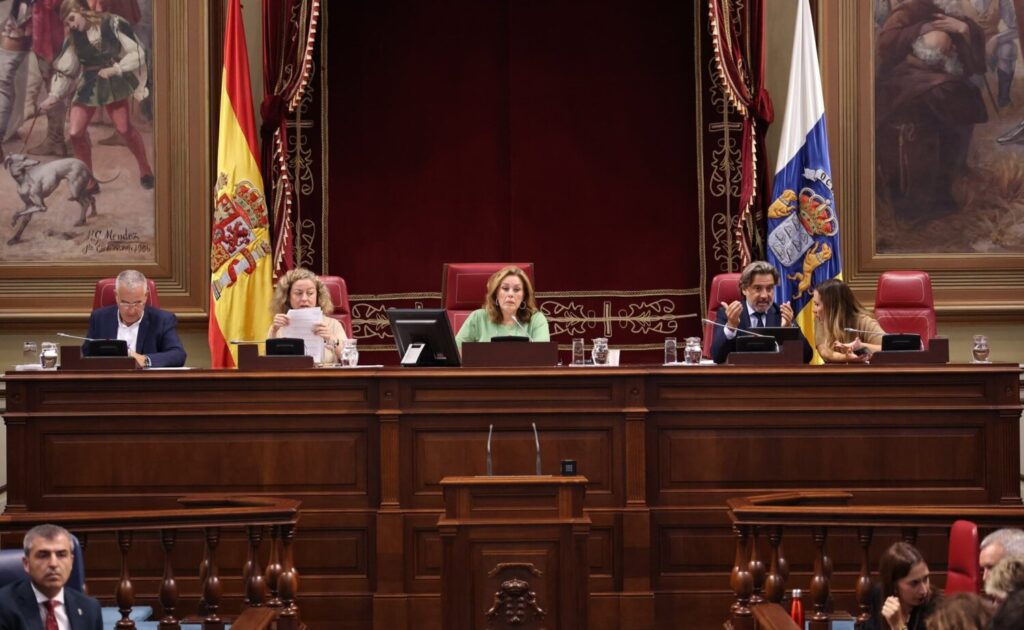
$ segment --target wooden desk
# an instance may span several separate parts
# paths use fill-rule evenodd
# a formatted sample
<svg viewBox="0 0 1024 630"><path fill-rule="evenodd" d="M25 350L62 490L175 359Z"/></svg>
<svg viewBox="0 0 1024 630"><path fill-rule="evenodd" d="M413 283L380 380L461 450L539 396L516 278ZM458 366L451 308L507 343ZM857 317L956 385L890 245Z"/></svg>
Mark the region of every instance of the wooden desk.
<svg viewBox="0 0 1024 630"><path fill-rule="evenodd" d="M169 507L180 494L237 492L302 499L303 509L295 545L295 563L301 574L303 620L311 625L343 615L354 627L440 629L441 542L436 524L443 508L441 478L485 474L487 426L494 423L493 462L496 476L534 472L533 421L541 432L543 473L557 474L561 459L574 459L588 483L590 624L592 628L663 628L688 618L694 628L719 626L733 596L727 585L735 548L725 503L728 498L792 489L849 489L869 503L1019 504L1019 370L1014 364L924 366L658 367L515 369L382 369L251 372L202 370L7 374L8 511ZM94 594L113 593L118 568L97 543L87 560ZM135 579L139 593L156 592L160 567ZM836 594L842 598L845 555L836 552ZM796 581L802 580L802 551L788 547ZM244 552L244 539L222 541L223 553ZM940 569L942 553L927 555ZM161 558L156 539L152 558Z"/></svg>

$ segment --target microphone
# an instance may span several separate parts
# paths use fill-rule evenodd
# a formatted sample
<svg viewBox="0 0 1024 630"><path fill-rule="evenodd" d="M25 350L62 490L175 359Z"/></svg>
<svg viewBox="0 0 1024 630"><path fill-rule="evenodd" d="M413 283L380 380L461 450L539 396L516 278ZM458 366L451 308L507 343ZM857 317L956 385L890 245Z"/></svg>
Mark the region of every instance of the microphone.
<svg viewBox="0 0 1024 630"><path fill-rule="evenodd" d="M491 449L491 442L493 430L493 424L490 424L487 442L487 447L486 466L487 476L493 476L492 464Z"/></svg>
<svg viewBox="0 0 1024 630"><path fill-rule="evenodd" d="M749 330L738 328L733 328L738 332L742 332L752 336L759 337L772 337L772 335L766 335ZM702 322L710 324L723 328L731 328L728 326L706 318L702 318Z"/></svg>
<svg viewBox="0 0 1024 630"><path fill-rule="evenodd" d="M60 337L79 340L86 341L99 341L98 339L90 338L82 336L77 336L68 334L61 332L57 332L56 335Z"/></svg>
<svg viewBox="0 0 1024 630"><path fill-rule="evenodd" d="M523 326L523 325L515 315L513 313L512 318L513 322L522 330L529 336L529 332L527 328Z"/></svg>
<svg viewBox="0 0 1024 630"><path fill-rule="evenodd" d="M872 331L860 330L852 328L845 328L843 329L845 332L860 333L869 335L880 334L876 331ZM902 334L901 332L896 334Z"/></svg>
<svg viewBox="0 0 1024 630"><path fill-rule="evenodd" d="M541 475L541 455L538 430L535 423L531 423L532 425L535 438L536 458L536 475L539 476Z"/></svg>

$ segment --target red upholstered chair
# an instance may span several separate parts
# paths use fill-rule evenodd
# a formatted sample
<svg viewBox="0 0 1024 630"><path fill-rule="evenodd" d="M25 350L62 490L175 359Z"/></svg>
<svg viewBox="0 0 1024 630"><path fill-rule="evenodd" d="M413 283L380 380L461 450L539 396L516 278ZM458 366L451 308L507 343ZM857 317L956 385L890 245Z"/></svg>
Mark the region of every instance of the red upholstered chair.
<svg viewBox="0 0 1024 630"><path fill-rule="evenodd" d="M877 287L874 314L883 330L889 333L919 333L926 350L930 339L935 337L937 332L935 311L931 283L928 273L921 271L886 271L880 275Z"/></svg>
<svg viewBox="0 0 1024 630"><path fill-rule="evenodd" d="M319 277L327 288L332 302L334 306L334 311L328 315L342 323L344 327L347 337L352 338L353 333L352 322L349 299L346 282L341 276L330 276L324 275Z"/></svg>
<svg viewBox="0 0 1024 630"><path fill-rule="evenodd" d="M715 276L712 281L708 296L706 319L715 321L719 309L722 302L728 303L741 299L742 295L739 286L741 273L723 273ZM711 351L714 329L712 324L704 323L703 334L703 355L705 359L711 359Z"/></svg>
<svg viewBox="0 0 1024 630"><path fill-rule="evenodd" d="M944 592L947 596L959 592L980 593L982 585L981 574L979 563L979 538L976 524L972 522L963 520L958 520L953 523L950 531L948 553L947 578Z"/></svg>
<svg viewBox="0 0 1024 630"><path fill-rule="evenodd" d="M93 310L103 307L116 304L116 278L105 278L97 281L95 287L94 293ZM160 305L156 285L152 279L147 278L148 290L147 301L147 305L159 308Z"/></svg>
<svg viewBox="0 0 1024 630"><path fill-rule="evenodd" d="M485 298L487 281L496 272L506 266L513 265L521 269L535 286L533 263L491 263L445 263L443 269L441 296L442 307L448 310L448 315L453 331L457 333L471 312L481 307Z"/></svg>

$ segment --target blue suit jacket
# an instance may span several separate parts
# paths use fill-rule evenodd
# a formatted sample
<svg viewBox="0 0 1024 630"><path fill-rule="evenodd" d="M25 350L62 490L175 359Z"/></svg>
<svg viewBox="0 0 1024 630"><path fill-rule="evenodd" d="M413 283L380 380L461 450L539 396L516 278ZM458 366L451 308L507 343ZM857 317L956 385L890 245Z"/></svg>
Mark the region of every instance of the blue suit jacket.
<svg viewBox="0 0 1024 630"><path fill-rule="evenodd" d="M172 313L147 305L139 329L136 345L136 352L148 356L153 367L180 367L184 365L187 355L176 331L176 316ZM92 339L116 339L118 328L117 305L112 305L92 311L87 336ZM85 354L85 345L82 352Z"/></svg>
<svg viewBox="0 0 1024 630"><path fill-rule="evenodd" d="M720 364L725 362L730 352L735 349L735 337L731 340L726 337L724 325L728 322L724 307L719 307L715 321L723 326L714 326L713 340L711 350L711 355L715 362ZM773 303L765 315L765 327L781 327L781 314L778 304ZM747 304L743 300L739 328L749 330L751 329L751 322ZM813 352L809 343L801 332L801 338L803 345L804 363L810 362ZM737 336L743 336L743 333L737 333Z"/></svg>
<svg viewBox="0 0 1024 630"><path fill-rule="evenodd" d="M40 606L37 602L29 579L23 579L8 585L0 590L0 630L44 630ZM103 626L100 604L96 600L70 588L65 587L64 591L65 611L70 621L72 630L102 630Z"/></svg>

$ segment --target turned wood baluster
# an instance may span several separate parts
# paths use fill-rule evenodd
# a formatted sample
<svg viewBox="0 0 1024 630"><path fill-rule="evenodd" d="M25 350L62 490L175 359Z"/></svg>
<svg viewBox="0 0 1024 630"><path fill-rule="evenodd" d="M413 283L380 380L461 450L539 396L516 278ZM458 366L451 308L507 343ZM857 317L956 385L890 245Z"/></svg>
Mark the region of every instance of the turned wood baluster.
<svg viewBox="0 0 1024 630"><path fill-rule="evenodd" d="M246 602L249 607L262 607L266 591L264 578L259 563L258 555L264 529L259 525L248 526L249 551L244 573L244 583L246 587Z"/></svg>
<svg viewBox="0 0 1024 630"><path fill-rule="evenodd" d="M82 554L82 558L84 558L88 543L88 533L75 534L78 541L79 547ZM83 575L83 583L82 587L83 593L88 595L89 591L88 587Z"/></svg>
<svg viewBox="0 0 1024 630"><path fill-rule="evenodd" d="M159 598L163 611L163 616L159 624L159 630L180 630L180 624L174 613L178 601L179 595L173 568L173 551L176 541L176 529L162 529L161 534L161 539L164 550L164 571L159 593Z"/></svg>
<svg viewBox="0 0 1024 630"><path fill-rule="evenodd" d="M737 539L734 566L731 573L730 584L736 596L736 602L732 605L731 616L731 622L733 630L754 630L755 626L753 617L749 605L750 598L753 591L753 578L749 570L748 529L746 525L734 525L734 529Z"/></svg>
<svg viewBox="0 0 1024 630"><path fill-rule="evenodd" d="M283 545L282 556L284 566L279 578L279 591L282 604L282 611L277 621L277 630L298 630L300 626L299 615L299 610L295 600L298 587L298 573L294 566L292 542L295 530L294 525L287 524L281 526L281 537Z"/></svg>
<svg viewBox="0 0 1024 630"><path fill-rule="evenodd" d="M202 626L203 630L224 630L224 623L219 617L217 613L221 599L222 587L219 578L215 554L219 539L219 527L210 527L205 529L206 537L206 545L208 561L208 574L204 582L203 591L203 597L207 610Z"/></svg>
<svg viewBox="0 0 1024 630"><path fill-rule="evenodd" d="M767 601L778 604L782 602L785 589L785 578L780 571L780 564L784 561L781 556L781 552L782 530L781 526L775 526L769 529L768 537L771 548L771 556L769 572L765 581L764 590L764 596Z"/></svg>
<svg viewBox="0 0 1024 630"><path fill-rule="evenodd" d="M871 619L872 599L872 584L870 576L869 559L869 551L874 529L870 527L862 527L857 529L857 534L861 549L861 560L860 573L855 586L856 596L860 613L857 617L858 626L867 622Z"/></svg>
<svg viewBox="0 0 1024 630"><path fill-rule="evenodd" d="M815 527L813 537L817 550L814 566L814 575L812 579L810 588L814 611L810 621L810 630L828 630L829 622L826 610L830 593L829 576L826 570L826 556L825 545L827 538L827 527Z"/></svg>
<svg viewBox="0 0 1024 630"><path fill-rule="evenodd" d="M916 546L917 542L918 531L916 527L902 527L901 530L901 536L903 541L909 544Z"/></svg>
<svg viewBox="0 0 1024 630"><path fill-rule="evenodd" d="M133 607L135 596L129 573L128 562L128 553L132 544L132 532L128 530L120 530L116 532L121 555L121 572L115 598L121 618L114 627L120 630L135 630L135 623L129 618Z"/></svg>
<svg viewBox="0 0 1024 630"><path fill-rule="evenodd" d="M750 544L750 557L748 569L752 576L753 592L750 601L751 604L761 604L764 600L764 586L766 570L764 564L758 556L758 539L759 529L757 525L751 527L752 533Z"/></svg>
<svg viewBox="0 0 1024 630"><path fill-rule="evenodd" d="M266 571L266 585L270 592L270 597L267 602L267 607L276 608L281 608L282 604L279 594L279 579L283 569L280 560L280 540L281 526L275 525L271 527L271 540L270 555Z"/></svg>

